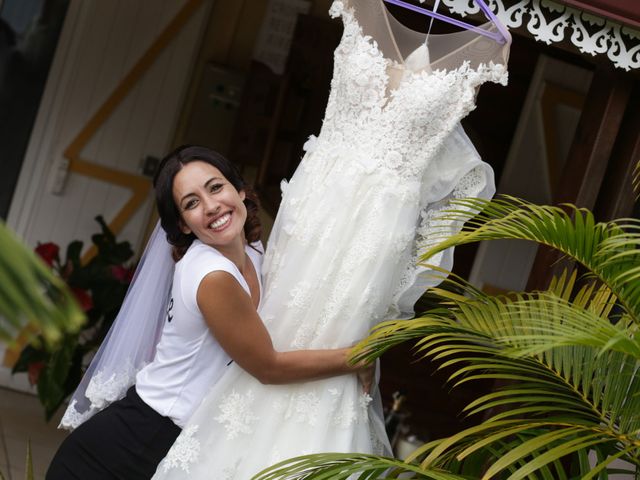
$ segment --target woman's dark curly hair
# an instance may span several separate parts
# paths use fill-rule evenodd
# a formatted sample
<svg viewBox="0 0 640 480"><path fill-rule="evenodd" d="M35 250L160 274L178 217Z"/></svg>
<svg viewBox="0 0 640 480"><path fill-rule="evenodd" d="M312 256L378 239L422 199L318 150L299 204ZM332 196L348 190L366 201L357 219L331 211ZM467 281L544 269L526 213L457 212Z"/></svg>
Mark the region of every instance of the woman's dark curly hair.
<svg viewBox="0 0 640 480"><path fill-rule="evenodd" d="M173 183L176 175L186 164L195 161L203 161L217 168L238 192L245 191L244 203L247 210L247 217L244 227L245 236L248 242L252 243L260 239L261 231L261 225L258 217L259 201L254 191L242 178L236 167L224 157L218 153L206 147L193 145L182 145L167 155L161 162L153 182L155 190L156 202L162 227L166 233L168 242L174 247L173 257L176 261L182 257L196 237L193 233L186 234L181 231L181 216L173 197Z"/></svg>

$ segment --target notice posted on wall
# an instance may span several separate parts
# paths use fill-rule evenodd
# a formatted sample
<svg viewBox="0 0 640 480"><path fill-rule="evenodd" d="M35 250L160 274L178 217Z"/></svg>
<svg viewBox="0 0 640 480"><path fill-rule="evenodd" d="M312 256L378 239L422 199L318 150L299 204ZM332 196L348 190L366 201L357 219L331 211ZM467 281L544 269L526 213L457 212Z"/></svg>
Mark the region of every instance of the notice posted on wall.
<svg viewBox="0 0 640 480"><path fill-rule="evenodd" d="M307 14L311 9L311 0L270 0L258 37L254 54L254 59L265 64L276 74L283 74L289 52L298 14Z"/></svg>

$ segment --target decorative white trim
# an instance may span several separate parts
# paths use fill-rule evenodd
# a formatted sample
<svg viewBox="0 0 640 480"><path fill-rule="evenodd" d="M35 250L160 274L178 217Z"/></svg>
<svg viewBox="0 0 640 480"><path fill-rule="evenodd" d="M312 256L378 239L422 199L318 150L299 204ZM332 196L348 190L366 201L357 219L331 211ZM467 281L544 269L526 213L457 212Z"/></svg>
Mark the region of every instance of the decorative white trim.
<svg viewBox="0 0 640 480"><path fill-rule="evenodd" d="M628 71L640 68L640 31L550 0L518 0L512 5L505 5L506 0L490 0L488 4L500 20L509 28L518 28L524 25L537 41L549 44L560 42L567 39L582 53L594 56L606 54L615 67ZM452 13L456 13L462 16L479 13L479 8L473 0L442 0Z"/></svg>

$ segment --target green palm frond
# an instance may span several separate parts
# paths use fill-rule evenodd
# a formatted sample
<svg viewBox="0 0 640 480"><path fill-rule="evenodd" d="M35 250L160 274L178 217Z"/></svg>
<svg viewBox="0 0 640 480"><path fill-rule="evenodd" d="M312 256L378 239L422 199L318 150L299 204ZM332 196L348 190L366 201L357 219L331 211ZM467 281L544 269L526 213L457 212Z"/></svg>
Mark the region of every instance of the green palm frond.
<svg viewBox="0 0 640 480"><path fill-rule="evenodd" d="M252 480L272 480L276 479L297 480L360 480L380 478L395 479L465 480L465 477L437 469L423 469L416 465L389 458L374 455L356 454L326 453L322 454L303 456L281 462L255 475Z"/></svg>
<svg viewBox="0 0 640 480"><path fill-rule="evenodd" d="M512 346L514 354L521 356L534 356L557 347L577 345L595 347L602 354L608 350L615 350L631 356L640 362L640 338L636 326L628 316L624 316L614 323L596 314L592 311L578 308L573 304L553 296L542 293L533 298L523 300L506 305L505 309L509 319L497 327L503 329L495 333L500 342Z"/></svg>
<svg viewBox="0 0 640 480"><path fill-rule="evenodd" d="M464 295L444 289L440 292L443 308L437 308L412 321L393 321L382 324L359 346L360 355L372 357L398 343L413 339L416 355L433 359L439 363L439 368L453 370L449 379L455 386L475 380L499 380L513 382L472 402L465 410L468 414L490 413L499 408L482 425L449 438L430 453L422 467L433 467L432 460L452 457L461 460L467 455L520 433L542 428L545 432L515 451L523 455L502 455L496 465L524 462L516 471L525 472L532 466L548 465L569 453L606 444L621 442L628 446L627 456L640 452L637 445L640 426L640 395L628 395L629 391L640 392L640 376L637 372L639 345L634 335L635 325L624 316L614 325L608 320L614 297L606 286L584 285L574 293L576 274L565 274L551 282L550 291L491 297L469 286L462 280L452 276L444 283L454 283ZM550 438L559 443L557 449L548 449Z"/></svg>
<svg viewBox="0 0 640 480"><path fill-rule="evenodd" d="M469 215L469 211L478 212L476 216L470 219L460 233L445 238L445 232L434 232L435 241L441 241L424 253L423 261L450 247L484 240L507 239L529 240L552 247L579 262L608 287L635 321L640 323L640 233L640 223L635 220L626 220L622 226L616 223L596 223L591 212L568 204L563 207L541 206L511 197L506 196L490 201L478 199L464 199L452 201L453 207L441 216L445 220L465 221Z"/></svg>
<svg viewBox="0 0 640 480"><path fill-rule="evenodd" d="M10 230L0 222L0 340L10 342L25 325L33 325L39 329L46 340L53 342L60 337L61 332L77 330L84 320L84 316L64 282L53 274L49 268L41 262L34 253L17 240Z"/></svg>
<svg viewBox="0 0 640 480"><path fill-rule="evenodd" d="M369 337L354 350L356 360L366 359L372 360L393 346L410 340L423 339L435 330L444 342L448 341L445 332L455 332L465 338L481 342L486 339L503 340L516 348L518 338L527 339L532 336L540 337L546 332L547 338L541 338L537 346L529 343L530 353L541 352L551 347L564 345L583 335L583 343L626 351L640 351L635 338L628 338L629 319L624 315L616 325L609 323L609 315L615 303L615 297L605 284L597 287L592 283L583 286L575 293L576 272L569 275L565 272L558 278L553 278L548 292L518 293L496 296L489 296L453 274L443 280L443 287L430 290L439 297L439 306L408 322L403 320L383 322L373 329ZM573 312L577 312L573 322L556 326L554 322ZM538 323L532 323L529 318L535 315ZM612 342L616 335L620 337L617 342Z"/></svg>

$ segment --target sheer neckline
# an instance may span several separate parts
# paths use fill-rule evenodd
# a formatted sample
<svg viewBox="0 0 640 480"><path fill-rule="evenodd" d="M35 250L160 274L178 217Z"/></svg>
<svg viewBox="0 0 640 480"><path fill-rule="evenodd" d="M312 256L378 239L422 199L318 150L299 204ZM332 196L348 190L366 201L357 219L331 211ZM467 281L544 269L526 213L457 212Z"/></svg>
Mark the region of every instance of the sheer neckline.
<svg viewBox="0 0 640 480"><path fill-rule="evenodd" d="M341 17L345 25L346 38L356 38L358 43L366 44L367 55L374 55L381 70L381 101L378 107L383 112L391 109L398 94L418 82L425 82L429 78L437 78L439 82L451 83L456 77L463 83L470 81L472 85L478 86L489 79L501 83L506 82L506 63L493 61L497 50L493 48L494 56L486 55L482 45L471 47L478 37L485 40L486 45L495 43L476 33L473 40L457 47L455 51L467 49L480 51L480 55L464 57L462 62L449 68L442 68L441 59L436 62L430 62L428 58L432 45L426 45L422 42L400 63L392 58L392 50L385 50L380 42L393 49L389 42L391 37L389 32L383 23L383 18L379 9L365 11L371 17L372 13L379 21L378 36L365 33L364 26L356 14L355 0L334 0L329 12L332 17ZM407 60L420 53L423 48L423 62L417 70L407 68ZM447 36L463 34L469 35L469 31L443 34ZM502 52L508 52L508 42L505 47L499 46ZM369 4L381 7L381 0L374 4ZM453 52L447 52L447 57ZM387 30L382 33L380 29ZM372 0L362 0L368 2ZM434 69L435 64L438 68Z"/></svg>
<svg viewBox="0 0 640 480"><path fill-rule="evenodd" d="M377 0L386 28L386 32L394 48L399 60L388 59L381 50L380 53L390 66L414 73L429 72L440 70L447 72L452 71L457 71L464 66L464 62L457 67L452 69L439 69L436 65L444 63L444 61L462 50L467 49L473 44L486 39L481 35L469 30L465 30L442 34L425 33L413 30L405 25L394 17L385 6L383 0ZM435 60L431 59L431 52L428 42L429 38L441 39L445 38L468 37L472 37L469 41L465 42L453 50L440 57ZM419 45L405 56L400 50L394 32L394 28L403 30L414 37L420 37ZM422 47L426 47L427 64L418 70L407 68L407 61ZM495 24L491 21L488 21L478 27L489 31L498 30ZM503 57L506 63L504 51L509 48L510 42L506 42L503 48ZM354 19L361 28L359 20L354 15Z"/></svg>

